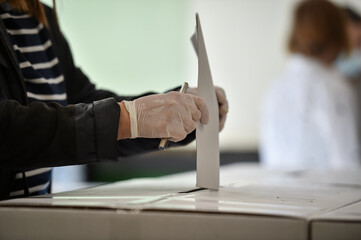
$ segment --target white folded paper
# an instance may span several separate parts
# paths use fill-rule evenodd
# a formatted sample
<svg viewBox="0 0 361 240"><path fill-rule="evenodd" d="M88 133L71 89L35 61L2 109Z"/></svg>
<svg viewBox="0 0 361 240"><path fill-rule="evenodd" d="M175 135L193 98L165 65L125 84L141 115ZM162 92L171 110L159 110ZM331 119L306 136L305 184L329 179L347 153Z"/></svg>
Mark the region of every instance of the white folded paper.
<svg viewBox="0 0 361 240"><path fill-rule="evenodd" d="M210 69L206 50L202 31L198 13L196 15L196 37L197 41L196 42L197 46L195 48L198 54L198 95L205 99L209 112L209 123L205 125L198 123L196 131L197 157L197 181L196 186L199 187L218 190L219 186L219 167L220 163L219 142L219 119L218 104L213 83Z"/></svg>

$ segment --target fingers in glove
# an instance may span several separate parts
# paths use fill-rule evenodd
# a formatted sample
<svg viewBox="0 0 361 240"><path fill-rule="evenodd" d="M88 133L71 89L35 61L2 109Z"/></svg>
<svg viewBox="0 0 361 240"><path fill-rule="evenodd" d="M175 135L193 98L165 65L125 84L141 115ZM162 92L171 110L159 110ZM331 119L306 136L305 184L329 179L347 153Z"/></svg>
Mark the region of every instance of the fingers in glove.
<svg viewBox="0 0 361 240"><path fill-rule="evenodd" d="M219 123L219 131L223 131L221 130L223 129L225 124L226 118L227 115L222 115L224 116L220 116Z"/></svg>
<svg viewBox="0 0 361 240"><path fill-rule="evenodd" d="M219 106L219 111L220 115L224 115L228 113L228 102L225 93L223 89L219 87L215 87L217 99Z"/></svg>
<svg viewBox="0 0 361 240"><path fill-rule="evenodd" d="M201 116L200 121L202 124L208 124L209 120L209 112L205 102L202 98L197 96L193 96L194 102L197 107L197 109L201 112Z"/></svg>
<svg viewBox="0 0 361 240"><path fill-rule="evenodd" d="M224 90L223 89L219 87L215 87L216 94L218 103L221 105L225 104L226 103L227 103L226 95Z"/></svg>
<svg viewBox="0 0 361 240"><path fill-rule="evenodd" d="M188 134L195 130L195 129L197 125L197 121L195 121L192 119L186 119L188 120L183 122L184 129L186 132Z"/></svg>
<svg viewBox="0 0 361 240"><path fill-rule="evenodd" d="M171 141L176 142L183 140L187 135L187 131L185 129L187 124L188 126L190 121L191 122L193 122L188 119L183 120L182 116L179 113L178 118L179 119L174 119L170 124L168 130L169 128L170 139Z"/></svg>

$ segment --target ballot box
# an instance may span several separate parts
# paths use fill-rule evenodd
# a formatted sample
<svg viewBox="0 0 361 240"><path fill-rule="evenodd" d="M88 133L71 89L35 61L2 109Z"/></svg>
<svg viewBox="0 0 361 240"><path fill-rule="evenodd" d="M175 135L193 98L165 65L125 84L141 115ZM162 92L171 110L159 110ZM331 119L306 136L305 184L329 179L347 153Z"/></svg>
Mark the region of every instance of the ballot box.
<svg viewBox="0 0 361 240"><path fill-rule="evenodd" d="M342 239L346 240L351 239L361 239L361 202L356 202L323 214L324 215L317 216L312 219L312 239L319 240L325 240Z"/></svg>
<svg viewBox="0 0 361 240"><path fill-rule="evenodd" d="M317 240L326 240L341 239L345 240L352 239L361 239L361 202L356 200L356 201L333 209L317 215L311 218L311 233L312 239ZM332 172L327 175L322 176L318 181L334 185L352 186L359 189L361 183L360 180L361 176L354 173L349 175L341 172ZM307 176L307 179L311 180L310 179L317 176ZM337 179L337 182L333 181Z"/></svg>
<svg viewBox="0 0 361 240"><path fill-rule="evenodd" d="M220 189L216 191L194 187L196 176L194 172L149 179L137 179L73 191L37 197L16 199L0 202L0 239L148 239L305 239L360 239L361 171L341 172L277 171L264 170L257 165L243 164L232 164L221 168L220 176Z"/></svg>

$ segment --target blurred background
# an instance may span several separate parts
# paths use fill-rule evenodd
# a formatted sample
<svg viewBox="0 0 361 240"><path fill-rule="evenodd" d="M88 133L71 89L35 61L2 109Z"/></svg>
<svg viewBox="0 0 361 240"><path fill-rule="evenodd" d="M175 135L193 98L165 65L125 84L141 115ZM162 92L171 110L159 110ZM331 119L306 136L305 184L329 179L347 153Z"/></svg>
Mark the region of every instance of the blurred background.
<svg viewBox="0 0 361 240"><path fill-rule="evenodd" d="M60 25L71 46L76 63L98 87L108 89L124 95L140 94L149 90L162 92L179 85L184 81L188 81L191 86L197 86L197 59L190 40L195 28L195 13L199 12L214 83L224 88L228 98L230 109L224 130L220 134L221 163L225 164L236 161L258 161L258 155L260 106L264 95L273 80L281 71L287 58L286 44L294 5L299 1L292 0L118 0L57 0L57 9ZM189 146L169 151L124 159L116 164L91 165L78 168L74 167L60 168L55 173L55 181L79 181L88 180L101 182L125 179L136 177L158 176L170 173L195 169L195 143ZM361 13L361 0L339 0L333 2L349 6ZM52 5L52 1L43 0L47 5Z"/></svg>

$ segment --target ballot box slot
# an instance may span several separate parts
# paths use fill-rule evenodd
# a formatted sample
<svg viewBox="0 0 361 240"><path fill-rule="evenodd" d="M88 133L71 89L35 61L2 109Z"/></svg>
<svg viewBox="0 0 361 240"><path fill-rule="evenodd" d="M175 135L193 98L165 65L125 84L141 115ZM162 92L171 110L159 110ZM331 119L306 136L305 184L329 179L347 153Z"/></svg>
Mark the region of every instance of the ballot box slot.
<svg viewBox="0 0 361 240"><path fill-rule="evenodd" d="M205 188L197 188L195 189L190 189L192 190L177 192L180 193L191 193L201 191L207 189Z"/></svg>

